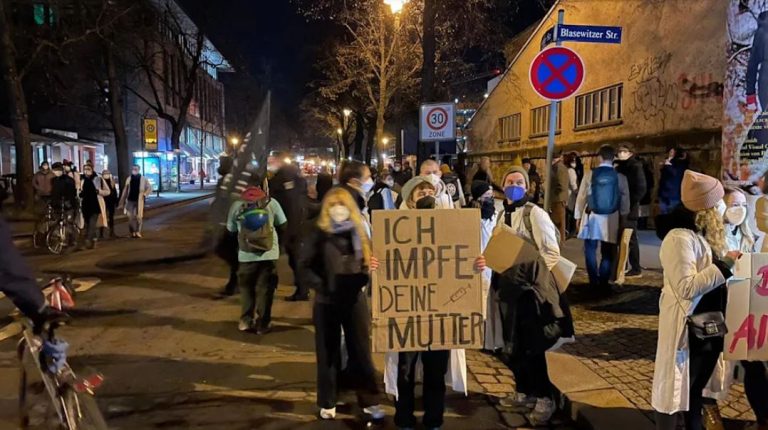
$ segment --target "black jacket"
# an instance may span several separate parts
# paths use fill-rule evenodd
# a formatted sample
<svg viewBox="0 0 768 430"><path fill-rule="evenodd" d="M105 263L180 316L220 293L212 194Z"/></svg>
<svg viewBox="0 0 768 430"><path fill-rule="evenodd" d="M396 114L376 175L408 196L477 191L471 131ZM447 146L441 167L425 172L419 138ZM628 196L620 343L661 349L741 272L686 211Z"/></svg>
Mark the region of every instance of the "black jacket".
<svg viewBox="0 0 768 430"><path fill-rule="evenodd" d="M369 280L368 269L363 262L355 258L351 232L332 234L323 231L315 224L308 230L302 242L299 260L300 276L304 277L303 282L316 290L316 300L321 303L334 304L352 303L358 299L360 293Z"/></svg>
<svg viewBox="0 0 768 430"><path fill-rule="evenodd" d="M37 285L31 270L13 242L10 228L4 219L0 218L0 262L0 291L7 295L20 310L26 315L33 318L39 314L45 306L45 300L41 290Z"/></svg>
<svg viewBox="0 0 768 430"><path fill-rule="evenodd" d="M647 188L647 183L642 161L636 156L634 155L627 160L617 161L617 165L616 170L627 178L630 197L630 206L633 207L638 206L648 191Z"/></svg>
<svg viewBox="0 0 768 430"><path fill-rule="evenodd" d="M288 221L286 231L288 238L292 238L300 233L302 225L306 218L307 186L306 180L300 176L297 166L289 165L281 168L269 182L269 186L270 196L278 201Z"/></svg>
<svg viewBox="0 0 768 430"><path fill-rule="evenodd" d="M328 173L319 173L317 177L316 189L317 193L317 197L318 201L322 201L325 195L333 186L333 180L332 176Z"/></svg>
<svg viewBox="0 0 768 430"><path fill-rule="evenodd" d="M68 209L76 208L77 204L77 192L74 179L66 174L61 176L52 178L52 182L51 203L54 210L59 210L63 202Z"/></svg>

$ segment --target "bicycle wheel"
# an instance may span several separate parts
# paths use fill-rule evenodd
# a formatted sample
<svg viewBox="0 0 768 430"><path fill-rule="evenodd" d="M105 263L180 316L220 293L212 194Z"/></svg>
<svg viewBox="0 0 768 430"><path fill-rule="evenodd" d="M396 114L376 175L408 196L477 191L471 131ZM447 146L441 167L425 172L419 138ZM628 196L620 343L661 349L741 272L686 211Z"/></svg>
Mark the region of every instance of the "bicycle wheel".
<svg viewBox="0 0 768 430"><path fill-rule="evenodd" d="M108 428L94 397L88 394L83 393L79 394L69 386L63 392L61 397L63 409L65 412L68 430L107 430Z"/></svg>
<svg viewBox="0 0 768 430"><path fill-rule="evenodd" d="M49 231L46 240L46 244L49 251L54 254L59 255L63 252L67 245L67 229L64 225L60 224Z"/></svg>

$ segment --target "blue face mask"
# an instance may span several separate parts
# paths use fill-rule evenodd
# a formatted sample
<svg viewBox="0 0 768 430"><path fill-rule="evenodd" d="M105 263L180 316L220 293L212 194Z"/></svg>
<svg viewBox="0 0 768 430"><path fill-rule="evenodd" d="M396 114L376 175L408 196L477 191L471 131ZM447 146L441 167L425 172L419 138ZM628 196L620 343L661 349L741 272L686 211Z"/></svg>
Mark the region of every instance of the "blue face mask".
<svg viewBox="0 0 768 430"><path fill-rule="evenodd" d="M512 185L514 186L505 187L504 192L506 198L511 201L516 202L524 198L526 194L526 188Z"/></svg>

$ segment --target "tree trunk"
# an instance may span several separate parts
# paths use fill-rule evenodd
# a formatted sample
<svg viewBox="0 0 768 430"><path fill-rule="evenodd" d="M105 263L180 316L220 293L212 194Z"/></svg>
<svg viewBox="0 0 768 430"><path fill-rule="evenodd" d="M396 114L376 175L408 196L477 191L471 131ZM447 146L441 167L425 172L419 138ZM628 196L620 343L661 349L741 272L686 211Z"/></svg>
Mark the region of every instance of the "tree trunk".
<svg viewBox="0 0 768 430"><path fill-rule="evenodd" d="M422 23L423 27L422 51L423 55L422 61L421 80L421 102L423 103L435 101L434 96L435 64L436 46L435 23L437 11L437 0L424 0L424 6ZM420 165L428 156L429 151L426 148L426 143L422 142L417 142L418 165Z"/></svg>
<svg viewBox="0 0 768 430"><path fill-rule="evenodd" d="M366 122L365 117L362 113L358 112L355 119L356 123L354 141L354 158L357 160L363 160L363 142L365 138Z"/></svg>
<svg viewBox="0 0 768 430"><path fill-rule="evenodd" d="M375 146L378 151L377 160L379 168L377 169L382 172L384 168L384 164L379 155L383 154L384 146L383 142L384 136L384 124L385 126L384 111L385 107L381 105L378 110L376 119L375 128ZM371 158L369 155L369 160Z"/></svg>
<svg viewBox="0 0 768 430"><path fill-rule="evenodd" d="M130 174L131 168L131 162L125 125L122 85L117 70L115 59L114 47L107 43L105 45L105 57L108 79L110 111L110 121L112 125L116 148L117 156L117 170L116 174L118 184L122 184Z"/></svg>
<svg viewBox="0 0 768 430"><path fill-rule="evenodd" d="M176 153L177 170L176 174L177 186L177 192L181 192L181 175L180 171L181 163L180 140L181 134L185 127L186 123L186 115L180 115L180 119L177 123L172 125L172 132L171 139L172 147Z"/></svg>
<svg viewBox="0 0 768 430"><path fill-rule="evenodd" d="M5 0L0 0L0 69L5 78L16 150L16 184L14 188L15 205L25 211L31 211L34 206L32 181L33 171L33 154L29 127L27 103L16 64L16 54L11 33L9 11L5 10L6 5Z"/></svg>
<svg viewBox="0 0 768 430"><path fill-rule="evenodd" d="M371 165L374 146L376 138L377 128L377 122L375 117L371 117L373 118L369 118L367 130L366 155L365 156L366 164Z"/></svg>

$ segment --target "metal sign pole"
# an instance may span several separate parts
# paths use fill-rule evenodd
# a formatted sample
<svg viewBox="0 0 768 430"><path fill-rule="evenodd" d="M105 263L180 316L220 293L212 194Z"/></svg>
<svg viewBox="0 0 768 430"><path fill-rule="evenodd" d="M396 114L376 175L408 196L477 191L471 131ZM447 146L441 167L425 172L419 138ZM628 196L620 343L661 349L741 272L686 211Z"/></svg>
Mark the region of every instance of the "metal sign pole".
<svg viewBox="0 0 768 430"><path fill-rule="evenodd" d="M556 178L553 178L553 170L552 166L555 142L555 138L557 119L558 101L552 101L549 110L549 131L548 135L546 176L547 186L545 192L544 207L545 211L550 212L551 209L553 182ZM561 46L561 42L558 36L558 27L564 23L564 10L558 10L558 22L554 30L554 39L556 43L556 46Z"/></svg>

